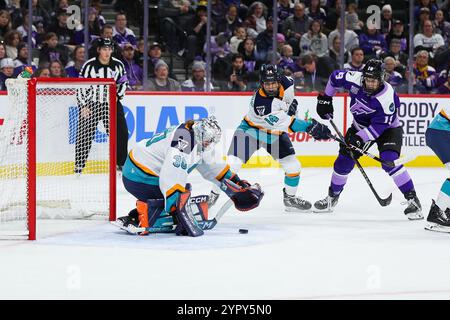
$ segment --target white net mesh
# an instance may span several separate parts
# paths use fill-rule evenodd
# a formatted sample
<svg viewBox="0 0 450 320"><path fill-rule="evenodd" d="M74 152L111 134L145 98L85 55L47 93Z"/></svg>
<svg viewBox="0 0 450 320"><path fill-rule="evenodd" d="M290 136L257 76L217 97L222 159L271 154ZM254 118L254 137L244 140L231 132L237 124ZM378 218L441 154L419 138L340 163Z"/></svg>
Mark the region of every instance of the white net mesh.
<svg viewBox="0 0 450 320"><path fill-rule="evenodd" d="M94 218L105 219L109 217L110 185L109 175L110 169L109 134L109 86L78 83L38 83L36 87L36 210L37 218L60 218L71 219ZM10 103L8 115L0 132L0 234L23 233L27 234L27 201L28 197L27 182L28 169L27 154L28 130L27 113L29 108L27 83L25 79L7 80L8 95Z"/></svg>

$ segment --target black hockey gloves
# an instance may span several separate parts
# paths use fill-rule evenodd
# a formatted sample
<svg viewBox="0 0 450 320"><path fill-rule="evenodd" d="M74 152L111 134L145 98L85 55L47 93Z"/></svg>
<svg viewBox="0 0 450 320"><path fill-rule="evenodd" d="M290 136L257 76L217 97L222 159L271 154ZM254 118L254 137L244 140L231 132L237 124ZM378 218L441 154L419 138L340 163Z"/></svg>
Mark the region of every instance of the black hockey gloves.
<svg viewBox="0 0 450 320"><path fill-rule="evenodd" d="M319 140L324 140L329 139L330 135L331 137L331 132L329 128L325 125L321 123L320 123L314 119L310 120L312 121L311 125L307 128L306 132L311 135L314 139Z"/></svg>
<svg viewBox="0 0 450 320"><path fill-rule="evenodd" d="M332 103L332 97L325 95L323 92L318 95L317 100L317 112L320 117L325 120L334 118L333 117L334 109Z"/></svg>

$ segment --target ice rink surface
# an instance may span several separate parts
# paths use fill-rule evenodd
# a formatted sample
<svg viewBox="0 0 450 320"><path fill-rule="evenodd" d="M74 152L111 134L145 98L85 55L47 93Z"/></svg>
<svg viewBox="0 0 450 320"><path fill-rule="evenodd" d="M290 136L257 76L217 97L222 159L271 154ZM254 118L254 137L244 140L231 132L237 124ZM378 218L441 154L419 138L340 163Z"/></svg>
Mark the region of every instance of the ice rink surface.
<svg viewBox="0 0 450 320"><path fill-rule="evenodd" d="M163 234L141 237L129 235L104 221L88 221L44 220L38 222L38 241L0 241L0 299L300 299L450 299L450 234L424 231L425 221L409 221L403 214L404 207L399 203L405 200L382 168L367 168L367 173L382 197L393 191L393 201L389 207L380 207L358 170L353 171L334 213L284 213L282 200L283 172L279 169L249 169L241 171L240 177L262 184L265 195L260 207L245 214L233 209L226 213L216 228L199 238L179 237L169 234ZM409 168L426 218L431 204L448 173L444 168ZM312 202L325 197L331 175L331 168L306 168L302 171L299 194ZM118 181L118 217L127 214L135 202ZM193 186L193 194L209 194L209 184L194 172L189 179ZM238 228L249 229L249 234L239 234ZM224 193L219 199L219 206L226 201Z"/></svg>

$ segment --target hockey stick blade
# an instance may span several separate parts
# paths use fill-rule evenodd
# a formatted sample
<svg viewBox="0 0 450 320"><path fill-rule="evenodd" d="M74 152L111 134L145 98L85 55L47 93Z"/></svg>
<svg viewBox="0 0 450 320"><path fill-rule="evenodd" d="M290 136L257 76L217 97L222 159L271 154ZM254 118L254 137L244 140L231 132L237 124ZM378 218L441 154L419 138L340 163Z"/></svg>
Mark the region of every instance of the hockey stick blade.
<svg viewBox="0 0 450 320"><path fill-rule="evenodd" d="M214 228L222 217L228 210L233 204L233 201L229 198L222 206L219 210L214 218L210 220L200 221L198 223L200 227L204 230L210 230Z"/></svg>

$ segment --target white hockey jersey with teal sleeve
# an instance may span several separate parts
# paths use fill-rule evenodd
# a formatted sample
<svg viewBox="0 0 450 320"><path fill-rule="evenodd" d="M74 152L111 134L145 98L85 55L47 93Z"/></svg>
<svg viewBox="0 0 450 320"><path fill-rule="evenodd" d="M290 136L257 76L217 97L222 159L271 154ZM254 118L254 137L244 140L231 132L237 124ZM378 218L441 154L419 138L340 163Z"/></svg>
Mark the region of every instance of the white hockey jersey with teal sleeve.
<svg viewBox="0 0 450 320"><path fill-rule="evenodd" d="M309 125L307 121L297 119L293 116L289 116L287 113L290 105L295 98L294 91L294 82L292 78L284 76L281 77L280 84L279 93L277 97L271 97L267 96L262 88L257 90L252 97L248 112L240 126L242 128L249 127L264 131L271 134L281 135L284 132L295 132L299 131L304 132Z"/></svg>
<svg viewBox="0 0 450 320"><path fill-rule="evenodd" d="M230 177L232 174L228 166L224 163L215 163L207 160L213 157L207 157L205 153L199 154L197 146L194 141L194 137L192 129L188 129L185 124L176 127L171 127L160 133L155 135L150 139L139 142L130 152L127 161L131 161L131 169L127 169L123 173L126 178L136 182L149 184L158 185L165 199L165 203L166 211L169 212L173 210L180 193L185 192L185 187L188 175L193 169L198 169L204 178L216 183L225 177Z"/></svg>

